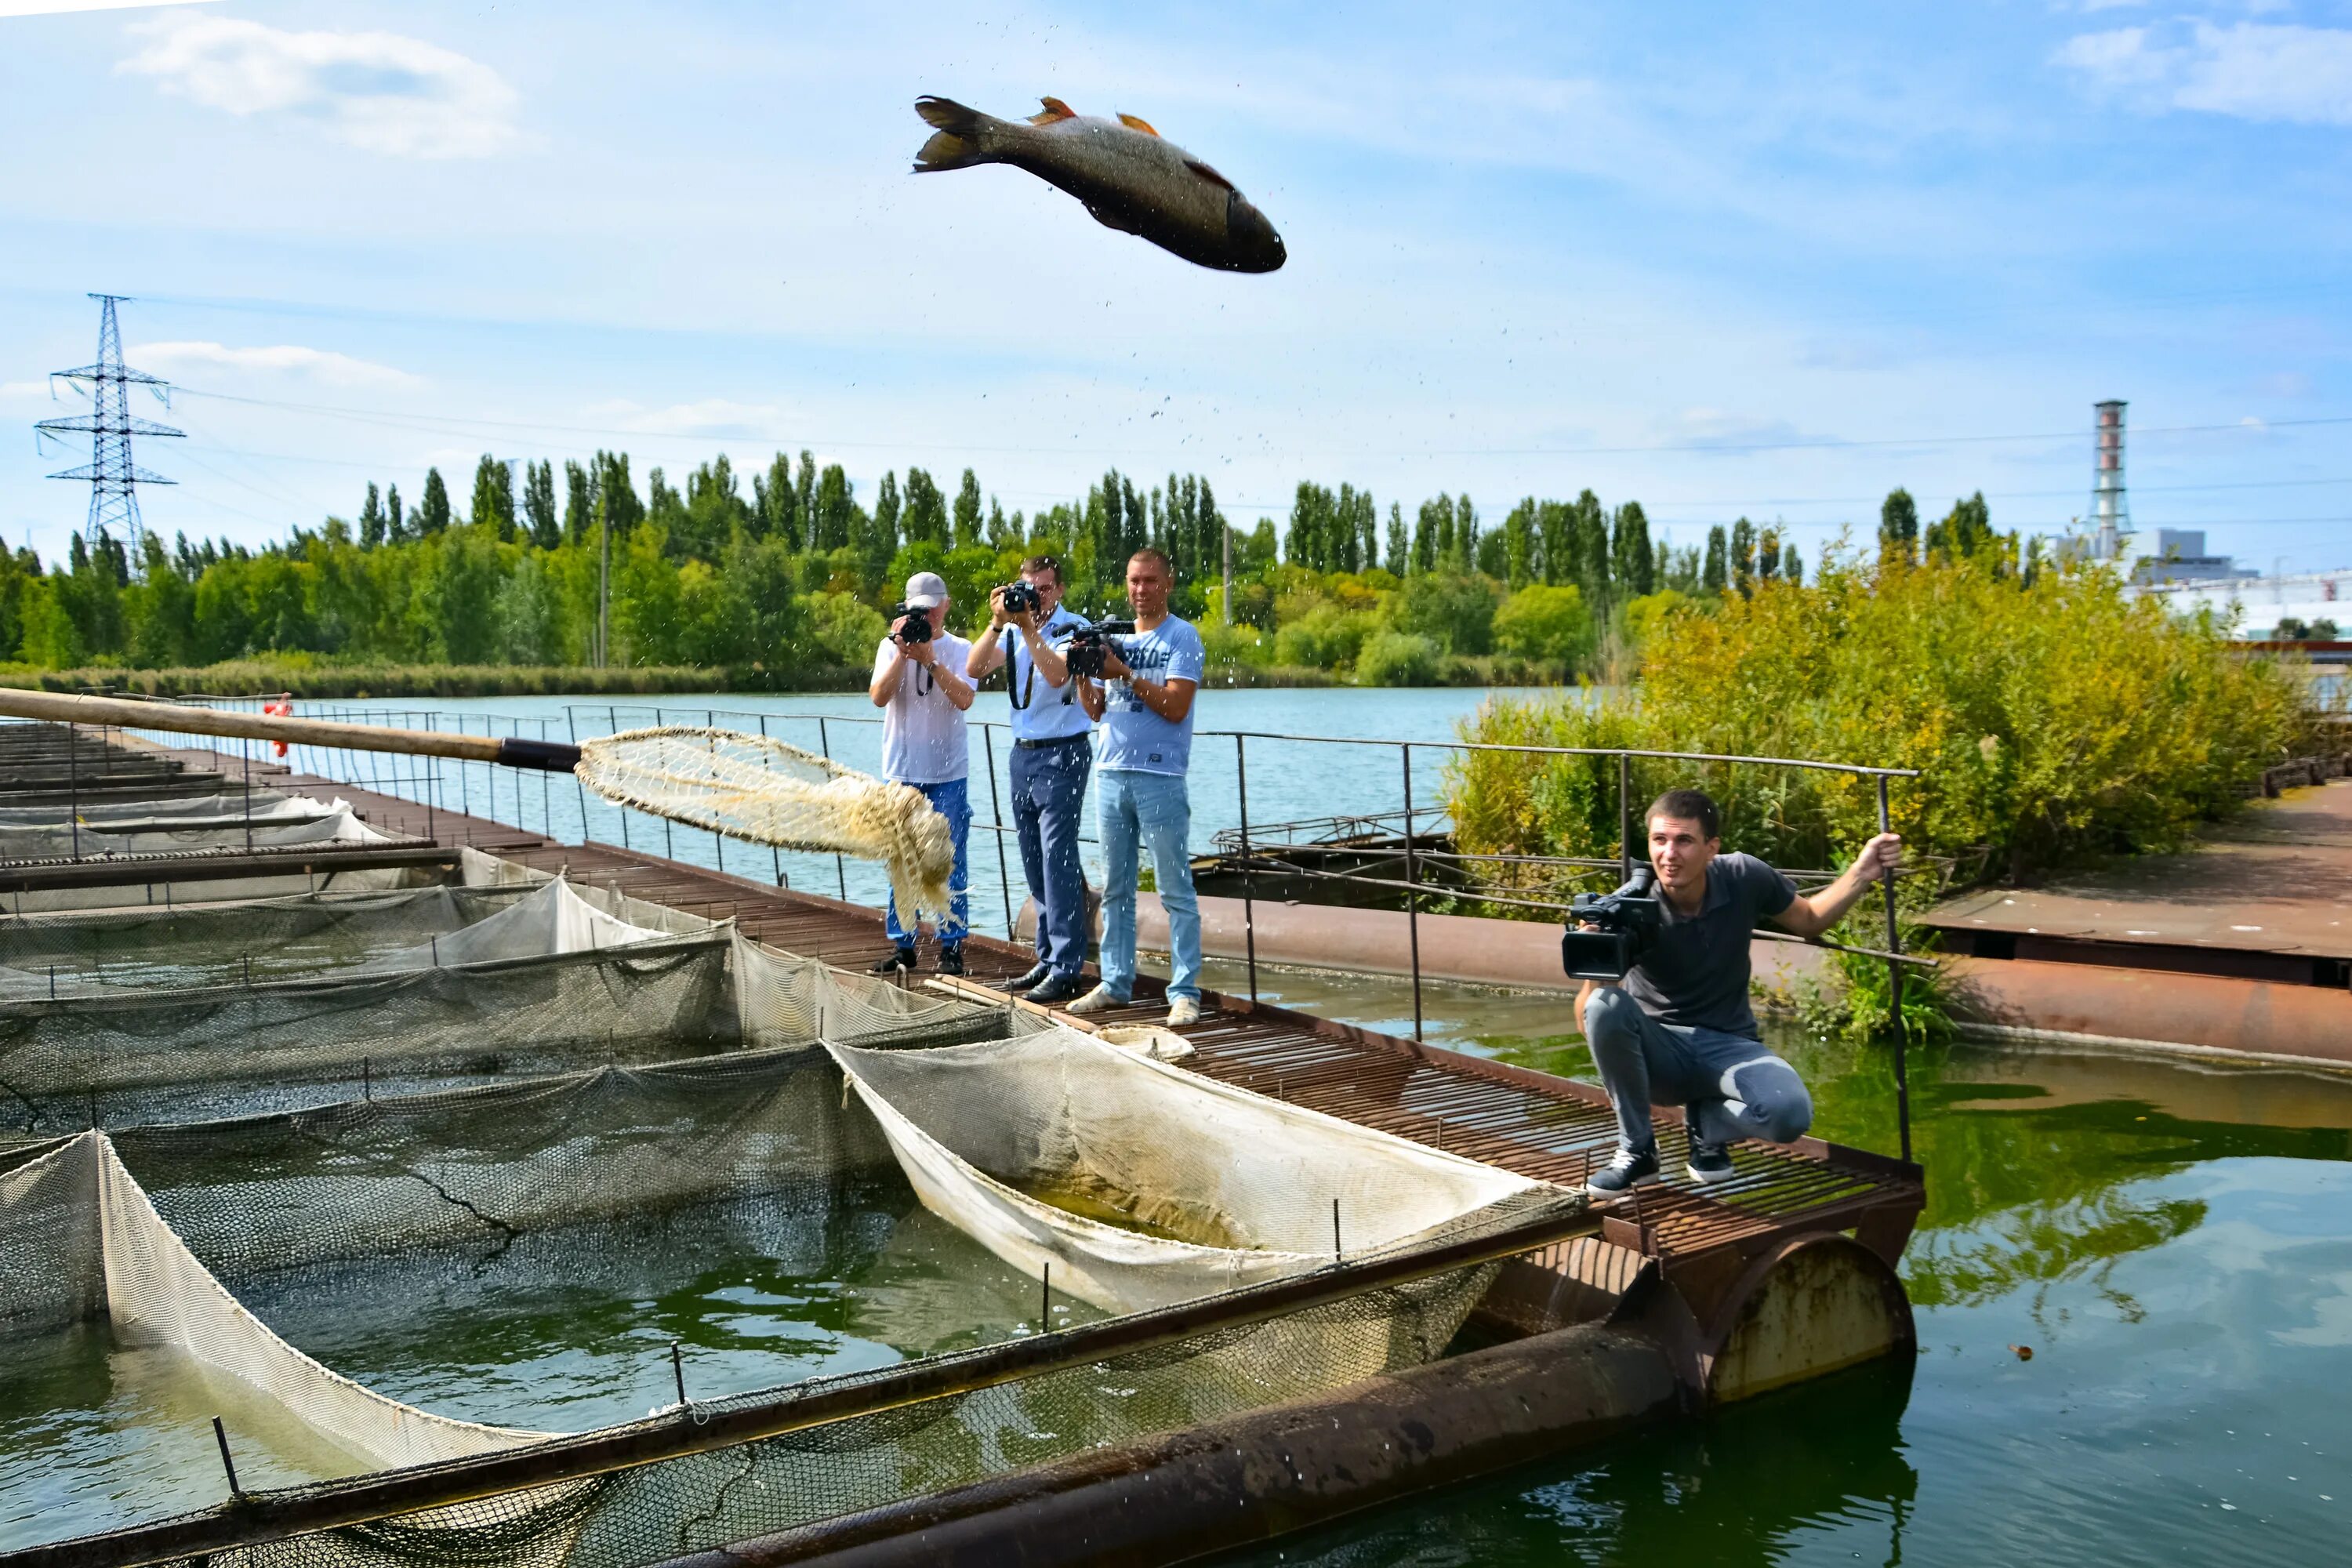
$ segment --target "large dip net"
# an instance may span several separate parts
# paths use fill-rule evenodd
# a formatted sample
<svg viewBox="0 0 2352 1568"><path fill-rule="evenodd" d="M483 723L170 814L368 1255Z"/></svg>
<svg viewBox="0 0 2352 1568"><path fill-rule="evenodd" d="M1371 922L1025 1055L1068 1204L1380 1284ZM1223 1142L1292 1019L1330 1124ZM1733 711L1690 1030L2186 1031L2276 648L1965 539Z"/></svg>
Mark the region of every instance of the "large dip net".
<svg viewBox="0 0 2352 1568"><path fill-rule="evenodd" d="M250 1454L272 1421L316 1435L310 1480L201 1518L209 1563L369 1565L489 1563L621 1568L831 1519L1056 1458L1344 1385L1439 1355L1492 1277L1488 1263L1399 1268L1433 1250L1525 1234L1530 1223L1572 1215L1580 1199L1216 1086L1061 1030L989 1043L1006 1016L835 974L816 990L802 961L752 950L749 983L798 991L800 1002L908 1035L917 1022L973 1042L958 1047L841 1050L790 1046L209 1122L77 1133L0 1152L0 1343L77 1331L101 1316L118 1340L199 1363L261 1404L232 1436ZM887 1184L936 1210L937 1160L910 1184L907 1129L920 1121L976 1157L949 1171L966 1184L1034 1172L1022 1222L1063 1268L1100 1270L1077 1295L1126 1315L988 1322L971 1348L782 1385L703 1389L637 1421L560 1438L404 1405L369 1389L370 1367L323 1364L270 1327L268 1303L341 1290L350 1299L407 1299L393 1284L515 1267L590 1268L629 1238L686 1235L688 1217L715 1206L782 1230L823 1222L842 1183ZM1118 1255L1117 1237L1148 1241L1197 1170L1255 1143L1252 1164L1187 1205L1182 1221L1223 1241ZM1339 1260L1306 1237L1335 1190L1361 1235ZM1009 1163L990 1152L1035 1136L1082 1150L1108 1136L1137 1147ZM1265 1193L1287 1145L1318 1159L1313 1192ZM185 1558L189 1546L161 1552L136 1528L99 1562ZM1206 1252L1271 1253L1264 1269L1201 1264ZM346 1520L280 1540L273 1519ZM781 1035L791 1006L771 998L762 1029ZM1126 1312L1137 1300L1194 1304Z"/></svg>
<svg viewBox="0 0 2352 1568"><path fill-rule="evenodd" d="M575 773L589 788L617 803L739 838L795 850L835 852L884 863L898 906L912 917L947 913L953 850L949 823L911 786L877 780L784 742L727 730L656 726L583 742Z"/></svg>

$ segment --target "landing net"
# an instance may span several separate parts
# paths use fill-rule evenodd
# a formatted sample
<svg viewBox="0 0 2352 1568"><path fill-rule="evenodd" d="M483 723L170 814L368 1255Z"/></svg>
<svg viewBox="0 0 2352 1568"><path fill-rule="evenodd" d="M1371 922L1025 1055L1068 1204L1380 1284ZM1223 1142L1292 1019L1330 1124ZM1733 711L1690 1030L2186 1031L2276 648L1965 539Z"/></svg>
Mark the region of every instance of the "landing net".
<svg viewBox="0 0 2352 1568"><path fill-rule="evenodd" d="M575 774L590 788L617 803L735 837L790 849L838 853L884 863L900 910L936 916L947 913L953 849L948 821L913 787L876 779L781 742L719 729L656 726L583 742Z"/></svg>

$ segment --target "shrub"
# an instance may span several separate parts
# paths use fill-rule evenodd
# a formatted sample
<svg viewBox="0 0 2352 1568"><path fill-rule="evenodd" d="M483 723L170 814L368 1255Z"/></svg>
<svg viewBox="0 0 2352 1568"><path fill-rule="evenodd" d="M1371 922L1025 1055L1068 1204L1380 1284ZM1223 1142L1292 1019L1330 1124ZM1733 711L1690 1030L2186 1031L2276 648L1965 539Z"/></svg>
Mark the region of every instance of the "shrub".
<svg viewBox="0 0 2352 1568"><path fill-rule="evenodd" d="M1577 586L1530 584L1510 595L1493 614L1492 633L1496 648L1503 653L1566 669L1587 662L1594 650L1596 635L1593 619Z"/></svg>
<svg viewBox="0 0 2352 1568"><path fill-rule="evenodd" d="M820 658L826 662L856 668L872 668L878 645L888 626L878 612L849 594L829 592L803 596L810 637Z"/></svg>
<svg viewBox="0 0 2352 1568"><path fill-rule="evenodd" d="M2278 661L2243 657L2211 619L2174 619L2154 600L2130 598L2106 571L2044 572L2030 584L1990 562L1959 561L1870 571L1832 559L1811 586L1762 581L1750 598L1727 595L1710 614L1668 616L1654 632L1640 688L1592 704L1490 702L1463 731L1469 740L1781 756L1922 769L1923 777L1893 785L1893 820L1916 853L1952 858L1964 879L2000 869L2019 878L2095 853L2174 848L2196 823L2232 809L2247 779L2307 744L2310 694ZM1466 753L1452 776L1452 804L1465 850L1515 854L1612 855L1618 844L1614 759ZM1683 781L1706 786L1725 807L1725 842L1790 868L1829 868L1875 830L1875 790L1867 779L1811 770L1636 761L1636 802Z"/></svg>
<svg viewBox="0 0 2352 1568"><path fill-rule="evenodd" d="M1356 678L1360 685L1392 687L1429 686L1437 683L1443 654L1434 640L1411 633L1383 632L1366 641L1356 661Z"/></svg>
<svg viewBox="0 0 2352 1568"><path fill-rule="evenodd" d="M1395 600L1392 613L1397 629L1429 637L1447 654L1483 655L1491 650L1493 623L1497 605L1497 588L1491 579L1473 574L1435 572L1419 574L1408 579Z"/></svg>
<svg viewBox="0 0 2352 1568"><path fill-rule="evenodd" d="M1264 637L1255 627L1244 625L1226 626L1219 620L1208 620L1198 627L1204 647L1205 663L1212 668L1240 666L1266 666L1274 660L1273 639Z"/></svg>
<svg viewBox="0 0 2352 1568"><path fill-rule="evenodd" d="M1370 613L1342 611L1328 604L1318 605L1297 620L1282 626L1275 637L1275 656L1277 663L1335 669L1353 663L1377 622Z"/></svg>

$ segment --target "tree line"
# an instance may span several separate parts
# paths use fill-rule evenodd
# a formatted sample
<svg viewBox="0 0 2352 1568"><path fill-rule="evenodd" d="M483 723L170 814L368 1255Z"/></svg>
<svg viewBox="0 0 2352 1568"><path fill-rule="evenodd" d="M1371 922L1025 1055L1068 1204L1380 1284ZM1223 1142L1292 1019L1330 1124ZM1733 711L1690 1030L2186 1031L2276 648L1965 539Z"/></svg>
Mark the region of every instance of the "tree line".
<svg viewBox="0 0 2352 1568"><path fill-rule="evenodd" d="M746 483L725 454L698 464L677 485L657 467L638 484L627 452L600 450L583 461L479 459L463 512L437 468L406 499L398 484L368 483L357 509L262 546L148 536L135 560L117 539L75 540L65 562L45 563L29 549L0 553L0 658L47 668L181 667L275 655L411 664L698 666L740 671L745 679L864 666L908 574L940 572L968 621L1026 554L1057 555L1074 608L1095 615L1118 611L1125 559L1149 543L1177 563L1177 612L1217 628L1212 653L1233 664L1305 666L1352 675L1370 647L1381 679L1436 679L1442 660L1515 658L1516 678L1557 679L1586 666L1612 634L1631 642L1672 605L1803 576L1804 563L1776 525L1739 520L1682 549L1654 536L1640 502L1524 498L1490 527L1466 495L1438 494L1408 511L1352 485L1298 484L1286 518L1230 521L1206 476L1173 473L1151 485L1113 468L1068 501L1010 514L968 468L950 485L919 466L887 472L865 497L839 465L780 452ZM1998 549L1979 496L1927 531L1927 548ZM1881 521L1886 549L1917 523L1906 492L1895 492Z"/></svg>

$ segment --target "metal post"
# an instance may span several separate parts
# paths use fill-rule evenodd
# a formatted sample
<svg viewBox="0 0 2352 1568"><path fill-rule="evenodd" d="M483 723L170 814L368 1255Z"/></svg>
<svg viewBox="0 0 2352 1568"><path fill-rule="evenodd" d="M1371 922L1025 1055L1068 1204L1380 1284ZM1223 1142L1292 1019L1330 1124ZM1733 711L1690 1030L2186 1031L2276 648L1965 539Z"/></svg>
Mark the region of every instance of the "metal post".
<svg viewBox="0 0 2352 1568"><path fill-rule="evenodd" d="M1253 884L1254 880L1246 800L1245 743L1244 736L1236 732L1236 765L1243 870L1245 947L1250 998L1254 1005L1258 998L1257 973L1255 949Z"/></svg>
<svg viewBox="0 0 2352 1568"><path fill-rule="evenodd" d="M244 823L246 847L248 856L253 852L252 823L251 779L252 763L252 741L241 742L244 782Z"/></svg>
<svg viewBox="0 0 2352 1568"><path fill-rule="evenodd" d="M583 846L590 842L590 834L584 784L575 767L574 775L581 821L579 842ZM578 745L576 712L571 704L566 704L566 713L568 740L574 747Z"/></svg>
<svg viewBox="0 0 2352 1568"><path fill-rule="evenodd" d="M1413 842L1413 803L1410 742L1402 745L1403 783L1405 875L1407 883L1408 925L1413 1005L1413 1037L1418 1042L1423 1034L1423 1005L1422 974L1419 963L1417 911L1417 864Z"/></svg>
<svg viewBox="0 0 2352 1568"><path fill-rule="evenodd" d="M1631 880L1634 872L1630 830L1630 754L1620 751L1618 757L1617 809L1621 845L1621 884Z"/></svg>
<svg viewBox="0 0 2352 1568"><path fill-rule="evenodd" d="M835 856L836 866L837 889L841 900L846 902L845 877L843 858L837 851ZM821 754L830 762L829 734L826 720L820 715L819 721Z"/></svg>
<svg viewBox="0 0 2352 1568"><path fill-rule="evenodd" d="M212 1422L220 1458L224 1467L232 1498L242 1500L244 1494L238 1482L222 1420L219 1416L214 1415Z"/></svg>
<svg viewBox="0 0 2352 1568"><path fill-rule="evenodd" d="M1000 881L1008 942L1015 939L1014 917L1010 901L1010 887L998 781L993 767L992 742L992 725L983 722L982 729L985 758L990 780L992 816L1000 872ZM1042 921L1043 912L1041 909L1038 915Z"/></svg>
<svg viewBox="0 0 2352 1568"><path fill-rule="evenodd" d="M79 858L79 830L78 752L78 727L70 722L68 726L69 787L68 816L71 837L71 858L78 861Z"/></svg>
<svg viewBox="0 0 2352 1568"><path fill-rule="evenodd" d="M1904 978L1902 963L1889 962L1891 1016L1895 1035L1895 1071L1901 1158L1907 1162L1913 1157L1907 1080L1907 1034L1902 1011ZM1891 952L1901 952L1895 884L1892 874L1882 875L1887 949ZM1879 830L1882 834L1891 832L1887 777L1882 773L1876 778Z"/></svg>
<svg viewBox="0 0 2352 1568"><path fill-rule="evenodd" d="M633 847L630 842L627 820L628 811L626 806L615 805L621 828L625 849ZM608 705L608 734L617 732L617 711L615 707Z"/></svg>
<svg viewBox="0 0 2352 1568"><path fill-rule="evenodd" d="M789 886L781 864L781 852L778 847L772 844L772 866L777 885L781 887ZM761 736L764 739L769 736L767 715L762 714L759 716ZM772 767L772 763L763 755L763 768Z"/></svg>

